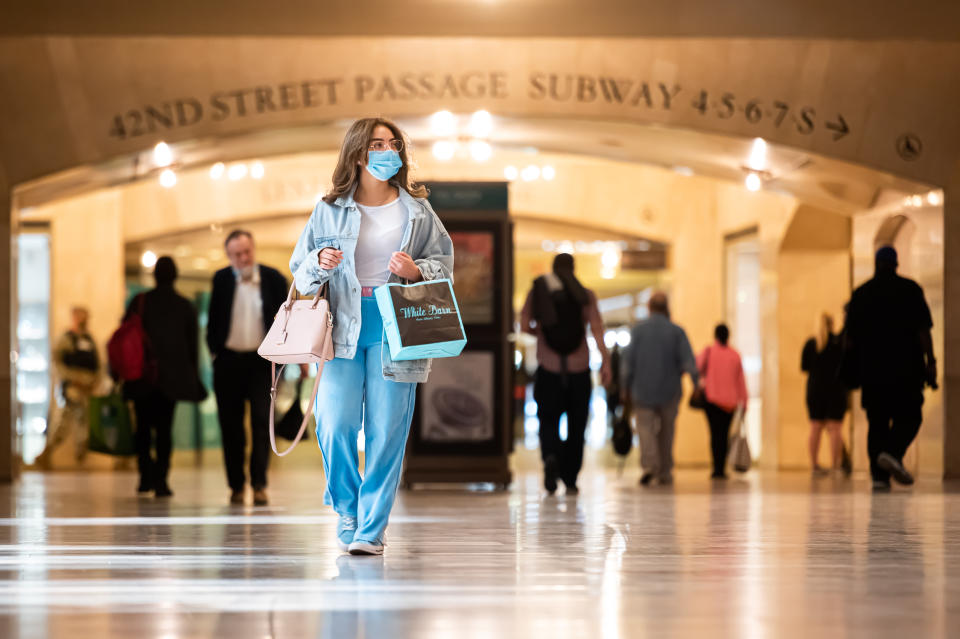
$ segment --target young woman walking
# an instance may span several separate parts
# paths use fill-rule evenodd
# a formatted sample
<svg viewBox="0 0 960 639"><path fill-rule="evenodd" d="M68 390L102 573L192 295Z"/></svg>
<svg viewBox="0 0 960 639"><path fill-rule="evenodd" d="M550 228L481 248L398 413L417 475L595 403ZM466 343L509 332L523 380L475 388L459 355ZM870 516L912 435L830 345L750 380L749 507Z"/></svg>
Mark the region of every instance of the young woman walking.
<svg viewBox="0 0 960 639"><path fill-rule="evenodd" d="M808 374L806 393L806 403L811 426L808 447L813 475L818 476L827 474L828 470L820 467L818 461L821 433L825 430L829 433L832 469L840 468L843 454L842 424L848 407L848 391L840 379L839 372L842 356L841 335L833 333L834 325L832 316L825 313L819 318L817 335L806 342L802 352L801 369Z"/></svg>
<svg viewBox="0 0 960 639"><path fill-rule="evenodd" d="M427 190L410 179L408 150L404 135L395 124L381 117L357 120L346 133L333 176L333 188L316 206L289 261L297 289L304 295L315 294L323 284L329 284L329 297L334 320L335 359L325 364L314 411L327 484L324 501L338 513L337 544L346 553L375 555L384 553L384 533L396 494L415 401L416 384L428 380L430 360L393 361L383 342L383 325L372 290L386 283L453 278L453 246L448 234L427 201ZM357 443L361 425L365 435L365 469L360 476Z"/></svg>
<svg viewBox="0 0 960 639"><path fill-rule="evenodd" d="M711 449L713 464L712 479L727 479L725 470L731 422L737 410L745 410L748 400L742 361L739 353L728 345L730 335L729 328L724 324L718 324L715 329L715 343L703 351L697 359L697 363L704 389L707 402L706 411L710 432Z"/></svg>

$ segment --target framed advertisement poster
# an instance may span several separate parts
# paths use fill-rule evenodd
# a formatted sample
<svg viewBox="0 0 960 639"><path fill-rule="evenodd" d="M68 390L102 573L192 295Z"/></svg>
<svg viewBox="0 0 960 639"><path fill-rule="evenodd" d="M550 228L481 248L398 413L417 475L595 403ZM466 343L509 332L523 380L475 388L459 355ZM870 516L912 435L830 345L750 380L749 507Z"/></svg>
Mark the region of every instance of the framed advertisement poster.
<svg viewBox="0 0 960 639"><path fill-rule="evenodd" d="M420 436L424 443L441 443L486 442L494 439L494 386L496 374L494 353L486 351L463 352L460 357L435 360L430 380L423 385L420 398L423 407Z"/></svg>
<svg viewBox="0 0 960 639"><path fill-rule="evenodd" d="M511 247L508 228L502 222L488 219L468 219L458 216L443 220L454 246L454 289L469 339L483 339L506 335L512 327L504 312L509 310L509 299L505 297L506 290L512 291L512 275L508 273Z"/></svg>
<svg viewBox="0 0 960 639"><path fill-rule="evenodd" d="M496 306L494 301L495 295L495 236L493 231L477 230L464 230L449 232L454 248L455 291L464 324L477 324L488 325L494 323Z"/></svg>
<svg viewBox="0 0 960 639"><path fill-rule="evenodd" d="M501 424L499 388L503 380L501 348L489 348L469 343L460 357L434 359L429 380L419 385L412 440L414 451L421 453L467 454L495 452L501 445L498 428Z"/></svg>

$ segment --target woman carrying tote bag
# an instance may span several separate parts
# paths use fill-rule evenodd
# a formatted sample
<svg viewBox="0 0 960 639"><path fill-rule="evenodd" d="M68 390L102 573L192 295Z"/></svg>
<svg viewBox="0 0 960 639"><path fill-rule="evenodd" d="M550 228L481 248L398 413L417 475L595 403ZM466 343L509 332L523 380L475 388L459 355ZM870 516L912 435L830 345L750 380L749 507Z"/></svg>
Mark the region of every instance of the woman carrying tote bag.
<svg viewBox="0 0 960 639"><path fill-rule="evenodd" d="M328 282L335 358L325 364L314 409L327 484L324 502L332 506L339 516L336 533L338 548L352 554L381 555L384 548L384 533L397 490L407 438L414 409L416 384L427 381L431 360L393 361L383 339L383 325L373 290L387 283L453 278L453 245L446 231L426 199L427 189L411 181L406 137L394 123L379 117L356 120L345 135L333 177L333 188L317 203L291 257L290 268L297 288L303 295L313 295ZM357 439L362 425L365 433L365 473L359 473Z"/></svg>
<svg viewBox="0 0 960 639"><path fill-rule="evenodd" d="M703 351L697 358L698 369L700 373L706 402L705 409L709 425L713 466L712 479L727 479L725 469L727 458L730 426L737 409L745 410L748 398L741 358L738 352L728 346L729 330L725 324L719 324L715 330L715 343Z"/></svg>

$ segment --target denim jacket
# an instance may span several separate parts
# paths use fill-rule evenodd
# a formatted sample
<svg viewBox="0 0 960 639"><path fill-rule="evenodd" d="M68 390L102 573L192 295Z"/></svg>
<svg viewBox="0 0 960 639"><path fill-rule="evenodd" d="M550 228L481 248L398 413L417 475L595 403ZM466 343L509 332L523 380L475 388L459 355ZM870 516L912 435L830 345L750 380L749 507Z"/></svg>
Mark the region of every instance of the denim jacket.
<svg viewBox="0 0 960 639"><path fill-rule="evenodd" d="M361 287L356 272L354 255L359 235L361 216L351 191L330 204L322 200L316 205L290 259L290 267L297 290L304 295L314 295L324 283L329 282L329 298L334 319L333 336L336 357L348 359L355 357L361 326ZM453 247L451 239L427 200L414 197L399 187L399 198L406 208L409 216L400 247L413 258L420 270L423 280L453 278ZM430 372L431 360L392 361L388 346L381 350L384 377L399 382L425 382ZM343 260L336 268L328 270L319 267L318 254L326 246L343 251ZM400 282L401 278L391 273L388 282Z"/></svg>

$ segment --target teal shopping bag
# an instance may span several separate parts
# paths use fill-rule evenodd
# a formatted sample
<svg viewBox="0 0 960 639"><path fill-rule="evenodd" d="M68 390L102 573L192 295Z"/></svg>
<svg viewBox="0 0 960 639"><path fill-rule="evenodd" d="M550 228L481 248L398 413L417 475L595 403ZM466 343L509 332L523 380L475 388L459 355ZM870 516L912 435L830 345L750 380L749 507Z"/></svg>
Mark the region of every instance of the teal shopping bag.
<svg viewBox="0 0 960 639"><path fill-rule="evenodd" d="M466 344L466 338L458 305L450 279L441 279L406 285L398 284L389 284L376 288L375 293L392 359L396 361L459 356Z"/></svg>
<svg viewBox="0 0 960 639"><path fill-rule="evenodd" d="M89 433L88 446L89 450L100 453L117 456L127 456L136 454L133 432L128 405L119 392L104 396L90 398L88 410Z"/></svg>

